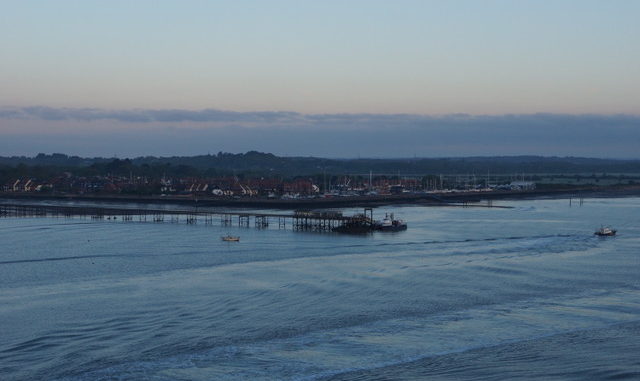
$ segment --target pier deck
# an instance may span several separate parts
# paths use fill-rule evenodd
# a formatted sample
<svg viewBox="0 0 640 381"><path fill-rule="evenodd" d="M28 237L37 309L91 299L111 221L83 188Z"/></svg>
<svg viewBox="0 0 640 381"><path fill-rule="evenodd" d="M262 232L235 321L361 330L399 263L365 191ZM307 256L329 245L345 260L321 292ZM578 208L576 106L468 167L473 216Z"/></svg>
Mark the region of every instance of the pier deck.
<svg viewBox="0 0 640 381"><path fill-rule="evenodd" d="M290 227L295 230L330 231L338 227L358 221L373 224L372 209L367 207L364 214L358 214L351 216L344 216L341 212L297 210L292 213L274 213L234 211L204 210L196 208L182 209L166 209L134 208L95 206L79 206L32 204L19 204L1 203L0 208L0 217L9 218L45 217L64 218L89 218L95 220L145 221L178 223L183 221L189 224L195 224L200 221L206 224L213 224L215 220L219 220L222 226L236 225L243 227L249 227L253 224L256 228L267 228L272 223L277 222L278 229Z"/></svg>

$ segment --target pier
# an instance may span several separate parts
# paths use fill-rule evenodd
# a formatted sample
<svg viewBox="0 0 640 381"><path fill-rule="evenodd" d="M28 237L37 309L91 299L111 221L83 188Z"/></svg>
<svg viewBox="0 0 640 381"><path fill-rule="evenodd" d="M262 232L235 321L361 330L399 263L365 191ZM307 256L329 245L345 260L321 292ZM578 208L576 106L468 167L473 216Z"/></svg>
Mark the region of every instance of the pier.
<svg viewBox="0 0 640 381"><path fill-rule="evenodd" d="M253 227L261 229L267 228L272 224L280 229L290 228L297 231L310 231L327 232L343 226L349 226L355 223L368 226L373 230L373 213L371 208L365 208L364 212L350 216L344 216L340 211L327 211L297 210L292 213L240 212L204 210L196 208L190 209L158 209L91 206L74 206L23 204L6 204L0 204L0 218L34 218L38 217L59 218L74 218L128 222L179 223L194 224L203 223L209 225L219 222L219 226L226 226Z"/></svg>

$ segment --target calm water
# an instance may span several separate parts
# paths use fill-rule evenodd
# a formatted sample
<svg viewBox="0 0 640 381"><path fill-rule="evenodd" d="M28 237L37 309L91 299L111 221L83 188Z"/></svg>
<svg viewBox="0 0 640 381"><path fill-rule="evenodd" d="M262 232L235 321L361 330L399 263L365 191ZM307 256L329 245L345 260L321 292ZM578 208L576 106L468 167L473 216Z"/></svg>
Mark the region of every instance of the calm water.
<svg viewBox="0 0 640 381"><path fill-rule="evenodd" d="M409 231L359 236L293 232L289 230L244 228L197 225L66 219L0 219L0 380L352 380L586 379L640 379L640 198L618 199L587 199L582 207L569 207L569 200L502 201L514 209L390 207L374 210L378 218L388 211L408 221ZM619 237L602 239L591 234L603 222L619 229ZM241 236L241 243L223 243L219 237L228 233Z"/></svg>

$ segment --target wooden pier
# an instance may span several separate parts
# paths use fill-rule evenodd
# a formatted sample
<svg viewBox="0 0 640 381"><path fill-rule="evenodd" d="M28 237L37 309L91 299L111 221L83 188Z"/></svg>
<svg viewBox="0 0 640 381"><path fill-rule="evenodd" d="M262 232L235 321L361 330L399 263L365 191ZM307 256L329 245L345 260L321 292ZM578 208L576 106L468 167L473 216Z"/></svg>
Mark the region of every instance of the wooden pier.
<svg viewBox="0 0 640 381"><path fill-rule="evenodd" d="M309 231L328 232L340 227L356 223L366 223L373 226L372 208L366 208L364 213L351 216L344 216L340 211L322 211L298 210L288 214L281 213L245 212L239 212L195 209L162 209L130 208L91 206L82 206L23 204L16 204L2 203L0 207L0 218L34 218L38 217L59 218L74 218L128 222L178 223L195 224L202 223L210 225L219 220L221 226L237 226L247 228L251 226L261 229L267 228L272 225L282 229L290 228L297 231Z"/></svg>

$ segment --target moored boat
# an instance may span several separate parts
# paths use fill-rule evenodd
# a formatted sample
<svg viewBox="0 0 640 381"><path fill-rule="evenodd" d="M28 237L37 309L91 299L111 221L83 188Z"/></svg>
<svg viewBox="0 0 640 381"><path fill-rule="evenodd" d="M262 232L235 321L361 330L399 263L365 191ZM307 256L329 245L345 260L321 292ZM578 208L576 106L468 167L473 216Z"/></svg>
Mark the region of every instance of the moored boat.
<svg viewBox="0 0 640 381"><path fill-rule="evenodd" d="M381 221L377 221L374 226L375 230L384 231L401 231L407 229L407 224L402 220L398 220L394 219L393 213L389 214L386 214L384 219Z"/></svg>
<svg viewBox="0 0 640 381"><path fill-rule="evenodd" d="M229 235L221 237L222 241L231 242L238 242L240 241L240 237L238 236L234 236Z"/></svg>

